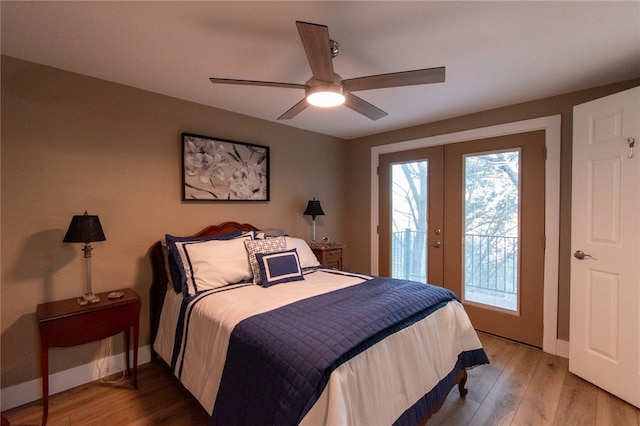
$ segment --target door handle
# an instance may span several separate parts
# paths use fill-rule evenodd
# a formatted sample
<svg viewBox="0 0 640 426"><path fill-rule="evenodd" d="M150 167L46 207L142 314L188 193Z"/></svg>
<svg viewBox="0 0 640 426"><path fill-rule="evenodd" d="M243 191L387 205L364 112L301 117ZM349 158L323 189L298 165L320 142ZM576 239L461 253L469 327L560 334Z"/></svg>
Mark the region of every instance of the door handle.
<svg viewBox="0 0 640 426"><path fill-rule="evenodd" d="M594 258L590 255L583 252L585 251L580 250L576 250L573 255L576 258L580 260L582 260L586 258Z"/></svg>
<svg viewBox="0 0 640 426"><path fill-rule="evenodd" d="M441 242L439 241L433 243L429 243L429 246L436 248L440 248L441 246Z"/></svg>

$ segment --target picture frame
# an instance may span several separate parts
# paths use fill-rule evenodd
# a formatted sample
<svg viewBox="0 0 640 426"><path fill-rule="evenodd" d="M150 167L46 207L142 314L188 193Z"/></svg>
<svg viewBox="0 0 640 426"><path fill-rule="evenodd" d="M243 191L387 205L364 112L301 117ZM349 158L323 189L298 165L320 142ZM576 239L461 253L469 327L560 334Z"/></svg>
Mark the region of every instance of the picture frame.
<svg viewBox="0 0 640 426"><path fill-rule="evenodd" d="M182 166L183 170L182 179L182 201L270 201L269 173L270 157L270 148L266 146L247 143L189 133L182 133Z"/></svg>

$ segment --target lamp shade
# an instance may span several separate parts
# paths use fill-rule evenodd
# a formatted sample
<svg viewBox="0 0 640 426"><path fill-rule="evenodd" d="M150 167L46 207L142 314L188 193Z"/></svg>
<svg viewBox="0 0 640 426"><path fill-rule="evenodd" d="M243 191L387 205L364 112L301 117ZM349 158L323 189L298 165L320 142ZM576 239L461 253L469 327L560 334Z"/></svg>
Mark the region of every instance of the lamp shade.
<svg viewBox="0 0 640 426"><path fill-rule="evenodd" d="M90 215L85 211L84 215L74 215L63 240L63 242L72 243L82 242L86 244L96 241L105 241L106 239L98 217L95 215Z"/></svg>
<svg viewBox="0 0 640 426"><path fill-rule="evenodd" d="M306 215L311 215L314 219L316 215L317 216L321 215L325 215L321 207L320 202L319 200L315 200L315 197L313 200L309 200L306 208L303 214Z"/></svg>

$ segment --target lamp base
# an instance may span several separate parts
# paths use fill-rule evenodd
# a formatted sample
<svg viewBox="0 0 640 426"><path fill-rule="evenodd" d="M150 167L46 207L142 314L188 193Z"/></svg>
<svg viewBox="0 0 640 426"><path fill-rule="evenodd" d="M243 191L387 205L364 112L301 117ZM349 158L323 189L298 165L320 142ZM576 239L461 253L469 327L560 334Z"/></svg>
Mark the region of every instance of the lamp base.
<svg viewBox="0 0 640 426"><path fill-rule="evenodd" d="M83 296L77 299L77 303L80 305L86 305L88 304L100 302L100 298L96 295L92 293L88 293Z"/></svg>

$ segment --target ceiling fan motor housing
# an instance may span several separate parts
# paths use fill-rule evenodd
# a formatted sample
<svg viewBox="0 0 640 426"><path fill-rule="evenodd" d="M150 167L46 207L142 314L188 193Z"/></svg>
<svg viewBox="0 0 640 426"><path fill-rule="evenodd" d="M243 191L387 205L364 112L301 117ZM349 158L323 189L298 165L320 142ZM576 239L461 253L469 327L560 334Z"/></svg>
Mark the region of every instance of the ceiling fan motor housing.
<svg viewBox="0 0 640 426"><path fill-rule="evenodd" d="M339 53L340 46L338 42L332 39L329 40L330 48L330 53L332 58L335 58Z"/></svg>

